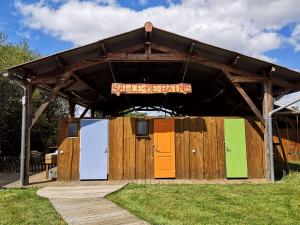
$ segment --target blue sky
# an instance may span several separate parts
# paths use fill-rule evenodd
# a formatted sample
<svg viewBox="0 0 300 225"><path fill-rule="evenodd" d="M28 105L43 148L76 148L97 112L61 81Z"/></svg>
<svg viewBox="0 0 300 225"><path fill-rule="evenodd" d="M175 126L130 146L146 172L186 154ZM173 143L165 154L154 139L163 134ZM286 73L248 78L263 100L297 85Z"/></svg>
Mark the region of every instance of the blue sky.
<svg viewBox="0 0 300 225"><path fill-rule="evenodd" d="M16 9L15 5L15 1L9 0L0 0L0 32L5 33L8 37L8 41L15 43L27 39L31 47L36 50L43 55L53 54L57 52L66 50L75 47L73 43L69 41L63 41L48 34L45 34L42 30L31 29L25 26L24 26L22 14ZM155 0L142 2L131 0L121 0L117 2L121 5L120 6L132 9L138 11L151 7L156 6L161 6L168 7L169 5L168 1L162 0ZM60 1L48 1L49 7L57 8L61 5ZM33 0L23 0L22 3L30 4L40 2ZM179 1L174 1L174 3L179 3Z"/></svg>
<svg viewBox="0 0 300 225"><path fill-rule="evenodd" d="M214 0L203 1L187 0L183 1L159 0L141 0L137 1L131 0L101 0L89 1L45 0L41 1L29 0L19 0L15 1L4 0L0 2L0 31L7 35L10 42L18 42L25 38L29 41L31 47L43 55L48 55L97 40L142 26L144 22L149 19L161 28L208 43L256 57L262 58L293 69L300 69L300 18L299 14L300 8L300 1L284 0L286 9L281 9L272 1L265 0L257 1L263 9L265 5L274 13L262 10L260 15L256 7L252 9L247 3L256 1L239 0L230 1L226 4L219 3L227 0L218 1ZM227 15L235 14L235 9L242 11L245 7L245 12L240 20L234 15L234 18L222 14L224 10L232 10ZM86 18L81 13L97 12L97 18ZM78 17L82 17L77 27L73 19L77 9ZM96 27L94 32L85 30L85 18L87 27ZM201 16L213 12L210 19ZM39 13L44 9L46 13ZM74 34L78 32L86 35ZM217 28L210 29L211 25ZM232 22L237 25L231 26ZM286 13L286 17L281 15ZM116 13L115 18L112 14Z"/></svg>

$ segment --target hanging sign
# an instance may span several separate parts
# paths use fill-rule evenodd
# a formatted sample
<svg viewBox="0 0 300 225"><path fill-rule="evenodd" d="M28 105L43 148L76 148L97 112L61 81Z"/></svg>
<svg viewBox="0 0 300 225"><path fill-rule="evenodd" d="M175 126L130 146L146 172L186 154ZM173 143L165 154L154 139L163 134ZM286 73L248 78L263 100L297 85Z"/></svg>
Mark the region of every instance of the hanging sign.
<svg viewBox="0 0 300 225"><path fill-rule="evenodd" d="M172 84L148 84L140 83L136 84L112 83L111 92L111 93L116 95L118 96L121 94L161 94L174 93L178 93L187 94L192 92L192 89L191 84L184 83Z"/></svg>

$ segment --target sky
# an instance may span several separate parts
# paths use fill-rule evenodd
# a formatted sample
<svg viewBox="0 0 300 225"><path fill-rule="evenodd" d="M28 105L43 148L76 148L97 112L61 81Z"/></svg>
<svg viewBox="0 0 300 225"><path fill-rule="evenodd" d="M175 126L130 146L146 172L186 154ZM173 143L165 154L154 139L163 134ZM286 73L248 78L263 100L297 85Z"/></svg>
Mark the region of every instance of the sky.
<svg viewBox="0 0 300 225"><path fill-rule="evenodd" d="M44 56L99 40L143 26L146 21L151 21L155 27L166 30L210 44L238 52L275 63L300 72L300 0L151 0L38 0L0 0L0 31L6 34L9 41L15 43L27 39L31 47Z"/></svg>

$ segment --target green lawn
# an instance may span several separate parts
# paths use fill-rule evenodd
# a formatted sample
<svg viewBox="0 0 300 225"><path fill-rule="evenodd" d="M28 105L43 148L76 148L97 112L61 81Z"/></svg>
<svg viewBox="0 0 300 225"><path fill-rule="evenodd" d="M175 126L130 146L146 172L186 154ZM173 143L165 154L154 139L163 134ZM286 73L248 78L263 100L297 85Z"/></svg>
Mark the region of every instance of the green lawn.
<svg viewBox="0 0 300 225"><path fill-rule="evenodd" d="M148 221L152 224L187 224L191 225L198 224L220 224L224 225L231 224L260 224L276 224L281 225L285 224L290 225L295 224L300 225L300 173L294 173L275 184L253 184L231 185L141 185L131 184L119 191L108 196L109 199L138 216Z"/></svg>
<svg viewBox="0 0 300 225"><path fill-rule="evenodd" d="M33 188L34 189L9 189L0 191L0 224L3 225L27 224L30 225L54 225L66 224L52 206L50 202L46 199L40 197L36 195L37 189Z"/></svg>

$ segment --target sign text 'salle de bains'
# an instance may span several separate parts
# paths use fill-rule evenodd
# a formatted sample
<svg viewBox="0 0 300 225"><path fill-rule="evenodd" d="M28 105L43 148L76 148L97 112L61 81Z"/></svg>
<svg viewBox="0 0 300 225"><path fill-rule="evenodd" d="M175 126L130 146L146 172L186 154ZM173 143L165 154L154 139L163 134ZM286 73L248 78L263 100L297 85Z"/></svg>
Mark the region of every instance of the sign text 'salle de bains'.
<svg viewBox="0 0 300 225"><path fill-rule="evenodd" d="M112 94L116 94L118 96L121 94L161 94L174 93L178 93L187 94L192 92L192 89L191 84L184 83L172 84L146 84L142 83L134 84L125 83L127 84L121 83L112 83L112 87L111 90Z"/></svg>

